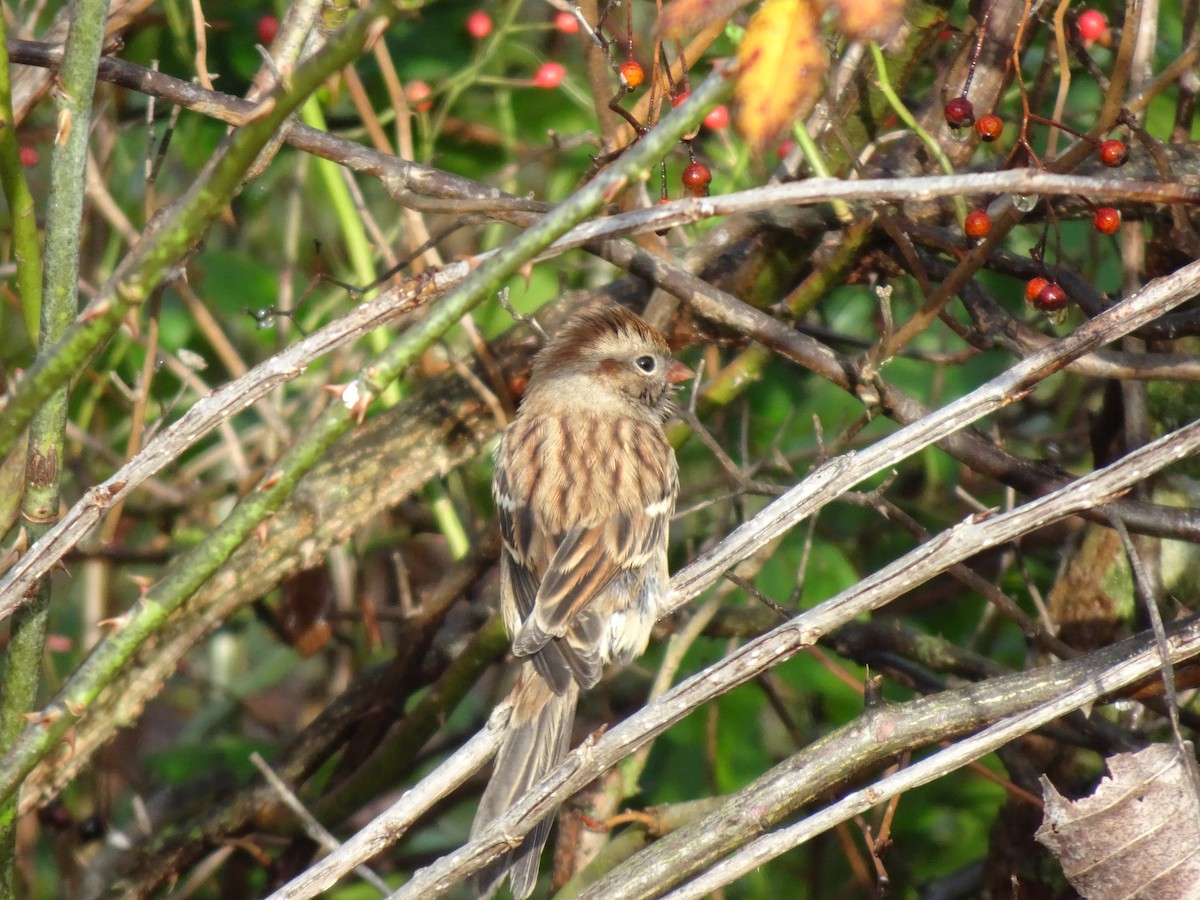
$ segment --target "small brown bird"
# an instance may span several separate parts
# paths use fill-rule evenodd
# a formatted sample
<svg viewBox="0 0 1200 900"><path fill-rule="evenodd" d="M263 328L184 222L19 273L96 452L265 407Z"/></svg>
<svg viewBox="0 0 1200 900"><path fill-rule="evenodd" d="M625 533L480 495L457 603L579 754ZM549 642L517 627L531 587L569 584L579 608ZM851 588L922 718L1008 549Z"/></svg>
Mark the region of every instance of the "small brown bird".
<svg viewBox="0 0 1200 900"><path fill-rule="evenodd" d="M665 340L637 315L617 305L581 312L537 355L522 406L497 448L493 489L501 531L501 607L515 655L523 660L513 695L514 706L490 781L482 797L472 828L473 837L506 810L567 755L579 690L594 687L608 661L628 664L644 651L668 588L667 538L678 489L677 463L663 428L671 409L671 386L692 376L690 369L672 358ZM498 858L475 877L479 896L489 897L509 874L512 894L521 900L535 888L539 862L554 817L549 816L532 830L520 847Z"/></svg>

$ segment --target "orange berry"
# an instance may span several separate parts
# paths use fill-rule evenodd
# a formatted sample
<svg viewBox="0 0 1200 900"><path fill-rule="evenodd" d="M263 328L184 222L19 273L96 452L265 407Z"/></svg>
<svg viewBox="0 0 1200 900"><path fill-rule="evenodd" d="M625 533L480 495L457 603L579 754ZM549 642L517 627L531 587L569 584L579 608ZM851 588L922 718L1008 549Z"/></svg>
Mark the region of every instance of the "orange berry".
<svg viewBox="0 0 1200 900"><path fill-rule="evenodd" d="M964 232L968 237L976 239L981 239L985 237L990 233L991 227L991 222L990 217L984 210L974 210L967 215L964 221L963 228Z"/></svg>
<svg viewBox="0 0 1200 900"><path fill-rule="evenodd" d="M621 65L619 70L622 78L627 86L631 89L635 89L643 83L644 79L644 72L640 64L631 59Z"/></svg>
<svg viewBox="0 0 1200 900"><path fill-rule="evenodd" d="M1034 304L1042 289L1050 283L1049 279L1042 277L1035 277L1027 282L1025 290L1025 297L1028 304Z"/></svg>
<svg viewBox="0 0 1200 900"><path fill-rule="evenodd" d="M979 118L975 124L975 128L981 139L985 142L992 142L999 138L1003 130L1003 121L999 116L989 113Z"/></svg>

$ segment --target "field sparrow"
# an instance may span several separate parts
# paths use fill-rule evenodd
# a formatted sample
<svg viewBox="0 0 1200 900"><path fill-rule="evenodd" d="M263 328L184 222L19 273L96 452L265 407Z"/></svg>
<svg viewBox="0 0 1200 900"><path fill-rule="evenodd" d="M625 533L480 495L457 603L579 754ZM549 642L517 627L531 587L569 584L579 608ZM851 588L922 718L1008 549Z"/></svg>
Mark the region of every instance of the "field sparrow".
<svg viewBox="0 0 1200 900"><path fill-rule="evenodd" d="M521 409L503 435L497 451L493 489L501 531L501 608L515 654L522 662L513 697L513 709L491 779L483 795L472 828L472 836L496 819L562 760L568 751L579 690L595 686L607 662L629 663L644 651L668 586L667 539L678 487L676 459L663 430L671 408L671 386L692 376L690 369L672 358L665 340L639 317L620 306L603 306L579 314L537 355ZM554 819L550 815L530 832L520 847L498 858L475 877L479 895L489 897L508 873L514 898L527 898L535 886L540 855Z"/></svg>

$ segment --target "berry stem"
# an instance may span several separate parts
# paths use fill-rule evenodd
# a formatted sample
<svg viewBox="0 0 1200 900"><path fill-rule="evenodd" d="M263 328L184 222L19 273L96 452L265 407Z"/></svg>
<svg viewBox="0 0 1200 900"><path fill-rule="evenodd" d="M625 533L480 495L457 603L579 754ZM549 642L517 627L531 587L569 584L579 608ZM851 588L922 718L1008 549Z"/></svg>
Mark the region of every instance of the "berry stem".
<svg viewBox="0 0 1200 900"><path fill-rule="evenodd" d="M1071 79L1071 68L1067 63L1068 59L1064 23L1068 2L1060 2L1053 16L1055 45L1059 61L1059 85L1052 116L1056 120L1062 120ZM1047 138L1046 154L1050 159L1057 155L1057 145L1058 131L1051 131Z"/></svg>
<svg viewBox="0 0 1200 900"><path fill-rule="evenodd" d="M1099 148L1100 141L1071 127L1053 119L1043 117L1037 114L1030 112L1027 116L1028 120L1034 122L1068 133L1080 139L1091 143L1094 147Z"/></svg>
<svg viewBox="0 0 1200 900"><path fill-rule="evenodd" d="M627 59L632 60L634 44L633 37L632 8L632 4L631 0L626 0L625 5L627 13L626 49L627 53Z"/></svg>
<svg viewBox="0 0 1200 900"><path fill-rule="evenodd" d="M982 48L991 11L991 5L989 2L984 9L978 28L975 45L972 52L968 70L960 96L966 100L975 73L978 61L981 55Z"/></svg>

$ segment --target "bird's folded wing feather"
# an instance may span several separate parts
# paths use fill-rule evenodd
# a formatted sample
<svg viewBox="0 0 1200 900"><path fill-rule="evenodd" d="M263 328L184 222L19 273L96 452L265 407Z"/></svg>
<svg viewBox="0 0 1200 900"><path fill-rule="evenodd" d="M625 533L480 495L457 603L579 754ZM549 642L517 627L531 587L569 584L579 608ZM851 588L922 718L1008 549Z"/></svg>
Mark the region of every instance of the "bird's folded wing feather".
<svg viewBox="0 0 1200 900"><path fill-rule="evenodd" d="M555 534L549 522L540 521L527 496L538 488L528 475L536 469L532 460L512 459L498 468L494 488L505 560L503 587L521 624L508 622L514 632L513 651L519 656L532 656L539 673L558 691L570 673L586 687L599 678L601 661L595 654L581 653L579 648L596 647L603 617L581 616L621 573L654 563L664 550L664 537L673 508L678 477L669 445L657 434L639 435L637 429L630 429L637 446L618 448L628 456L661 457L662 466L631 466L639 480L623 481L618 477L601 477L603 468L621 469L616 459L606 460L606 465L579 472L574 490L596 495L574 508L583 521ZM509 474L512 468L523 474L515 479Z"/></svg>

